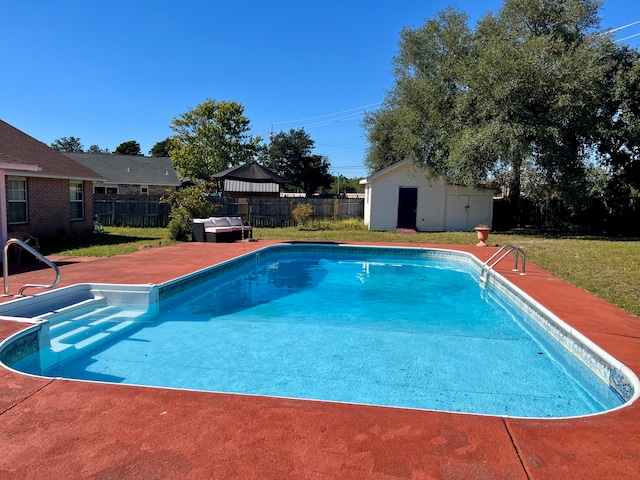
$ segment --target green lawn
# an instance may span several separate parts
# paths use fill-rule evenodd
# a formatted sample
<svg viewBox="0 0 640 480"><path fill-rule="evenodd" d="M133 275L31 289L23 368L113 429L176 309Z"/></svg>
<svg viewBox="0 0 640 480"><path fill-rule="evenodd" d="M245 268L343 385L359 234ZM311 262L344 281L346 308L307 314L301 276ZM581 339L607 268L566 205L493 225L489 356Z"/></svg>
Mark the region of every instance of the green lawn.
<svg viewBox="0 0 640 480"><path fill-rule="evenodd" d="M565 280L597 295L623 308L634 315L640 316L640 238L609 238L605 237L532 235L503 233L492 233L489 238L489 244L503 245L509 243L523 248L528 261L536 264ZM304 228L255 228L254 238L317 241L330 241L397 242L410 243L475 244L477 240L475 232L452 232L405 234L394 232L372 232L365 230L356 222L346 222L339 224L323 222ZM77 256L112 256L131 252L144 248L150 248L177 243L168 238L167 230L158 228L137 228L107 227L104 234L93 236L83 242L61 248L50 247L43 253Z"/></svg>

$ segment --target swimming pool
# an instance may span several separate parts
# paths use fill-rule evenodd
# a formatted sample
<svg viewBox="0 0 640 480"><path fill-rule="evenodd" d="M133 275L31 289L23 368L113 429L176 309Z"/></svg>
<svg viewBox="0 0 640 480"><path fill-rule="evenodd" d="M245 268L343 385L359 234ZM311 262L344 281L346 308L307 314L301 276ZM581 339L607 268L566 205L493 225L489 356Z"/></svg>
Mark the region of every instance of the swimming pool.
<svg viewBox="0 0 640 480"><path fill-rule="evenodd" d="M162 285L145 287L93 286L82 294L70 294L61 308L30 306L32 316L47 319L36 334L25 334L9 348L2 348L2 359L14 368L34 374L126 383L359 403L526 417L559 417L591 414L616 408L636 395L633 374L628 375L620 364L564 326L498 275L490 275L486 284L479 282L479 263L467 254L439 250L313 245L285 245L266 249ZM80 355L65 356L81 349Z"/></svg>

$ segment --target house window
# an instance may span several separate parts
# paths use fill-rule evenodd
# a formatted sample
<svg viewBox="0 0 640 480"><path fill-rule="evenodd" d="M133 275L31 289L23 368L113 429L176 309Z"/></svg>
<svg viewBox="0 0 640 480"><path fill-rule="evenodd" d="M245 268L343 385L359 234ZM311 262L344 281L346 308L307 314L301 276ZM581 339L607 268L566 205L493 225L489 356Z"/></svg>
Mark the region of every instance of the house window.
<svg viewBox="0 0 640 480"><path fill-rule="evenodd" d="M80 220L84 219L84 205L83 184L82 182L70 181L70 192L71 220Z"/></svg>
<svg viewBox="0 0 640 480"><path fill-rule="evenodd" d="M8 223L11 224L28 223L27 186L26 178L9 177L6 184L8 201Z"/></svg>
<svg viewBox="0 0 640 480"><path fill-rule="evenodd" d="M112 187L106 186L95 186L94 184L93 190L94 188L94 193L100 195L116 195L118 194L118 190L117 186Z"/></svg>
<svg viewBox="0 0 640 480"><path fill-rule="evenodd" d="M148 186L145 185L141 185L140 188L140 195L149 195L149 190Z"/></svg>

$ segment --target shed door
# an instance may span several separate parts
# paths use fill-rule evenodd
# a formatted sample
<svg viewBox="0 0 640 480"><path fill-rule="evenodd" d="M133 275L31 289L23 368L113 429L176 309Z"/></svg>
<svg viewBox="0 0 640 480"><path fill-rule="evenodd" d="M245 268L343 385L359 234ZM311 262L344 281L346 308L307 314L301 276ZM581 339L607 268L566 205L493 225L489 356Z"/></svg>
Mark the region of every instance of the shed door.
<svg viewBox="0 0 640 480"><path fill-rule="evenodd" d="M417 203L417 188L405 188L401 187L399 190L398 213L397 220L397 228L416 229Z"/></svg>
<svg viewBox="0 0 640 480"><path fill-rule="evenodd" d="M480 223L489 223L491 217L492 199L483 196L469 195L449 195L447 199L446 226L446 230L469 231Z"/></svg>

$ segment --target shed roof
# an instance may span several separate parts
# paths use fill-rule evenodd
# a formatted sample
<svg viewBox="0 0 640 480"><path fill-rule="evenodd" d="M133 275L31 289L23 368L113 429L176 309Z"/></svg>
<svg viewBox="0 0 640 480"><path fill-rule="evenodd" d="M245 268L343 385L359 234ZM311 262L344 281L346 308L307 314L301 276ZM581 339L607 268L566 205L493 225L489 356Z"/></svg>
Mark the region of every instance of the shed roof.
<svg viewBox="0 0 640 480"><path fill-rule="evenodd" d="M11 173L17 173L25 176L82 180L104 181L104 177L95 171L82 165L60 152L53 149L0 119L0 161L4 164L15 164L17 169ZM20 165L28 165L40 167L38 171L20 169Z"/></svg>
<svg viewBox="0 0 640 480"><path fill-rule="evenodd" d="M67 156L81 164L101 174L107 183L124 184L168 186L179 187L181 183L169 157L150 157L131 155L96 154L90 153L66 153Z"/></svg>
<svg viewBox="0 0 640 480"><path fill-rule="evenodd" d="M377 178L386 174L396 169L409 163L409 160L404 160L393 164L383 169L373 173L370 175L360 180L359 184L366 184L370 183Z"/></svg>
<svg viewBox="0 0 640 480"><path fill-rule="evenodd" d="M395 170L408 164L410 164L410 160L404 160L395 163L364 178L360 180L359 184L369 184L378 178L383 176ZM419 171L428 172L428 168L423 166L411 164L410 167L410 171L417 172ZM474 190L493 190L493 187L484 186L479 187L475 187ZM458 184L451 183L445 178L446 183L453 185L457 185ZM464 186L463 184L458 186Z"/></svg>

